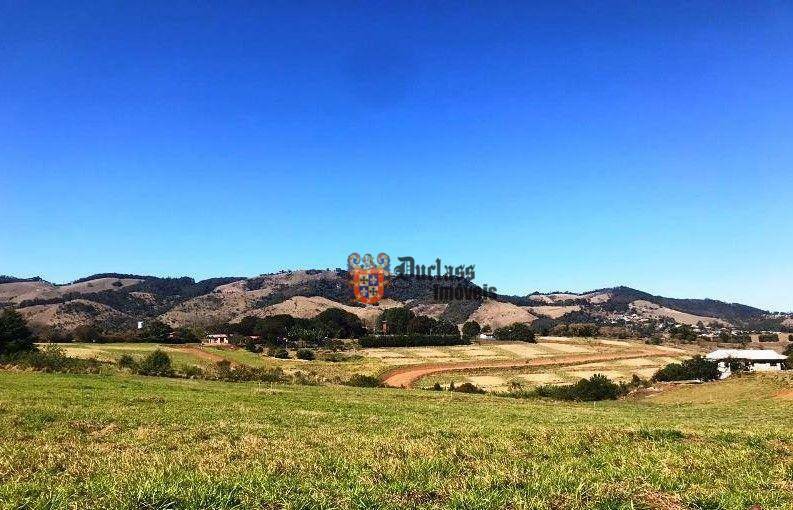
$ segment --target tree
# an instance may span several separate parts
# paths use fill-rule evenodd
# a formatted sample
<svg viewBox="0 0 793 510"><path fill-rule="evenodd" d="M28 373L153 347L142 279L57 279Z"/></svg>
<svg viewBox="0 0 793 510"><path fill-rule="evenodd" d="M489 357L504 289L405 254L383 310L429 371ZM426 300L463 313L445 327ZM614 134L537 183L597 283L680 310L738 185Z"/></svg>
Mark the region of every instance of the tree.
<svg viewBox="0 0 793 510"><path fill-rule="evenodd" d="M513 323L512 325L499 328L496 329L493 334L495 339L502 340L513 340L529 342L533 343L536 342L534 332L529 325L522 323Z"/></svg>
<svg viewBox="0 0 793 510"><path fill-rule="evenodd" d="M101 343L104 339L101 332L93 325L84 324L77 327L72 331L72 336L76 342L87 343Z"/></svg>
<svg viewBox="0 0 793 510"><path fill-rule="evenodd" d="M397 307L388 309L383 311L378 319L378 333L382 333L385 328L385 333L391 335L400 335L408 333L408 323L416 316L409 308L403 307Z"/></svg>
<svg viewBox="0 0 793 510"><path fill-rule="evenodd" d="M258 336L267 343L272 343L279 339L287 335L287 331L295 325L295 318L287 314L279 314L259 319L253 329L253 334Z"/></svg>
<svg viewBox="0 0 793 510"><path fill-rule="evenodd" d="M455 335L459 337L460 331L456 325L448 321L442 319L437 321L432 333L436 335Z"/></svg>
<svg viewBox="0 0 793 510"><path fill-rule="evenodd" d="M668 381L691 380L710 381L718 379L722 376L718 368L718 364L705 358L700 355L697 355L692 358L679 363L672 363L659 370L652 378L656 381Z"/></svg>
<svg viewBox="0 0 793 510"><path fill-rule="evenodd" d="M437 326L437 321L431 317L421 315L419 316L415 316L408 321L407 328L407 333L412 334L432 334L433 330L435 330Z"/></svg>
<svg viewBox="0 0 793 510"><path fill-rule="evenodd" d="M474 321L468 321L463 325L462 330L462 337L468 339L472 339L478 337L481 331L481 328L478 322Z"/></svg>
<svg viewBox="0 0 793 510"><path fill-rule="evenodd" d="M15 310L6 308L0 316L0 354L10 354L34 349L33 336L23 316Z"/></svg>
<svg viewBox="0 0 793 510"><path fill-rule="evenodd" d="M313 321L318 327L329 333L328 336L335 338L358 338L366 334L366 330L360 318L354 314L338 308L329 308L316 316Z"/></svg>
<svg viewBox="0 0 793 510"><path fill-rule="evenodd" d="M172 333L172 328L166 324L158 320L154 320L145 324L145 325L141 332L141 340L145 342L154 342L165 343L170 341L169 335Z"/></svg>
<svg viewBox="0 0 793 510"><path fill-rule="evenodd" d="M199 340L198 336L190 329L186 327L180 327L174 330L169 341L175 343L197 343Z"/></svg>
<svg viewBox="0 0 793 510"><path fill-rule="evenodd" d="M697 336L693 329L690 325L684 324L674 328L670 331L670 335L672 339L677 339L684 342L692 342L696 340Z"/></svg>

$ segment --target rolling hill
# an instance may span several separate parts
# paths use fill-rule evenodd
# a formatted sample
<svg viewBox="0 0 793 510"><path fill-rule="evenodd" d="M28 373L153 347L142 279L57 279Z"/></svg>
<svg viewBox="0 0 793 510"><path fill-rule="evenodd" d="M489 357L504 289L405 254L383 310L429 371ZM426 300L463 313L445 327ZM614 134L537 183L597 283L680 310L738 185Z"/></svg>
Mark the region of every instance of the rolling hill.
<svg viewBox="0 0 793 510"><path fill-rule="evenodd" d="M785 331L793 326L793 318L741 304L707 299L680 299L658 296L623 286L599 289L582 293L561 292L543 293L535 292L522 296L499 295L489 299L440 302L433 299L433 279L400 280L387 286L384 300L377 306L365 306L355 301L346 270L327 270L285 271L253 277L222 277L197 281L188 277L172 278L116 273L95 274L66 284L55 284L39 278L0 277L0 306L17 308L35 326L48 326L68 330L83 324L93 324L112 330L132 328L137 321L158 318L174 326L193 325L205 326L220 322L236 322L248 315L265 316L282 313L309 318L331 307L340 307L357 315L371 326L382 308L402 305L411 307L417 314L428 315L459 324L471 319L495 328L515 322L532 323L539 319L549 322L596 322L613 324L628 321L660 321L694 325L700 323L745 328ZM444 284L477 287L467 280L458 279Z"/></svg>

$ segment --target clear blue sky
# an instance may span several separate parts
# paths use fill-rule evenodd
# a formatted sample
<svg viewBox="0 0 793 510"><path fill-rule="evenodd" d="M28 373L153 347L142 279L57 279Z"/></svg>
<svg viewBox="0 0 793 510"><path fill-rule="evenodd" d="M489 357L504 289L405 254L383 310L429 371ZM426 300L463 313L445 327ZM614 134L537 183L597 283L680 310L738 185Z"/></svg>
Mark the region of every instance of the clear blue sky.
<svg viewBox="0 0 793 510"><path fill-rule="evenodd" d="M285 268L343 267L350 251L412 255L421 261L476 264L478 282L508 293L589 289L621 284L672 297L711 297L779 310L793 310L793 5L789 2L546 2L232 2L68 2L56 3L0 1L0 273L42 277L58 283L105 270L175 276L253 275Z"/></svg>

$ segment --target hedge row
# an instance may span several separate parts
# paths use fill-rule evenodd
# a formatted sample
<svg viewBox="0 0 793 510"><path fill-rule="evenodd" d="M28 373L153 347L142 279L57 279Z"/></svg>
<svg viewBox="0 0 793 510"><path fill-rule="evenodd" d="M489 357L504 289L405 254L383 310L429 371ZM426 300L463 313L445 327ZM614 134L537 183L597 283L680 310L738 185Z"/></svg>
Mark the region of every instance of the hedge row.
<svg viewBox="0 0 793 510"><path fill-rule="evenodd" d="M381 347L405 347L438 346L465 345L470 344L470 340L461 338L459 335L399 335L377 336L370 335L361 338L359 342L362 348Z"/></svg>

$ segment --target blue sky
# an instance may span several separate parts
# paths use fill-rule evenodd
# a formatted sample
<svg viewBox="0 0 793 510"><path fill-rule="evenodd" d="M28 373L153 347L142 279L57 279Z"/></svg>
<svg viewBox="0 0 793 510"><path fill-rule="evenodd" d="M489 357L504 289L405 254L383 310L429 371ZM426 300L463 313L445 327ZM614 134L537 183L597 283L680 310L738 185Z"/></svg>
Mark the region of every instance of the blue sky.
<svg viewBox="0 0 793 510"><path fill-rule="evenodd" d="M188 2L103 2L23 3L0 0L0 273L42 277L58 283L105 270L172 276L253 275L285 268L343 267L350 251L412 255L419 261L476 264L477 280L507 293L559 290L580 291L621 284L672 297L710 297L784 311L793 309L793 5L783 2L572 2L355 2L217 2L215 7Z"/></svg>

